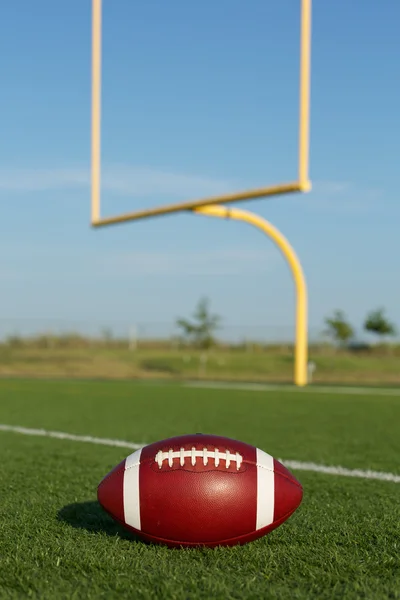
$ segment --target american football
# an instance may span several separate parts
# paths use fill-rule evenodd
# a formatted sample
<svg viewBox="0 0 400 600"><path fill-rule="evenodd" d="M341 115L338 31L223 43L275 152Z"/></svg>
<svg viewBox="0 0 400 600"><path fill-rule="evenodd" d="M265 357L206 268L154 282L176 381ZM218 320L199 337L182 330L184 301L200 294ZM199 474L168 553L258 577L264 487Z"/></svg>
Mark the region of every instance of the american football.
<svg viewBox="0 0 400 600"><path fill-rule="evenodd" d="M287 520L300 505L303 494L302 486L282 464L264 451L248 444L221 436L201 434L190 434L171 438L150 444L131 454L102 479L97 490L99 504L120 524L146 541L165 544L171 547L192 546L225 546L247 543L269 533Z"/></svg>

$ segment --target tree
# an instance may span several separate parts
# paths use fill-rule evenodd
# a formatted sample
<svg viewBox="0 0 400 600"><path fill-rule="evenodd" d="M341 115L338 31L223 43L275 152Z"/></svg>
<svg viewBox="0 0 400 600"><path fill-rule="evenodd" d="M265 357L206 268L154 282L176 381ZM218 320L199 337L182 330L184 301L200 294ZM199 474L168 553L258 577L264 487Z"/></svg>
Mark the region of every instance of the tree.
<svg viewBox="0 0 400 600"><path fill-rule="evenodd" d="M182 318L177 319L176 323L178 327L182 329L184 336L198 347L204 349L209 349L215 342L214 334L219 325L221 319L219 315L211 314L209 308L209 300L206 298L201 298L194 312L192 321Z"/></svg>
<svg viewBox="0 0 400 600"><path fill-rule="evenodd" d="M342 346L346 346L351 339L354 335L354 330L350 323L347 320L344 312L340 310L336 310L332 317L325 318L325 323L327 326L327 333L338 343Z"/></svg>
<svg viewBox="0 0 400 600"><path fill-rule="evenodd" d="M380 308L370 312L367 316L364 323L364 327L365 331L372 333L380 337L389 336L395 335L396 331L395 325L386 319L385 312L384 308Z"/></svg>

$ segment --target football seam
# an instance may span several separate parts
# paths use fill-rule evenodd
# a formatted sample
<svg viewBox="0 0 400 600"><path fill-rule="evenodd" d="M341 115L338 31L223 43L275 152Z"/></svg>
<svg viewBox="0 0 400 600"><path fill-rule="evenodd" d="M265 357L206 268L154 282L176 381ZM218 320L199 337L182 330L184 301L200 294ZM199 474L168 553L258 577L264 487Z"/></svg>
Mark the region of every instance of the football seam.
<svg viewBox="0 0 400 600"><path fill-rule="evenodd" d="M130 469L135 468L141 466L139 465L144 463L139 462L134 464L133 464L127 467L125 465L124 471L128 471Z"/></svg>
<svg viewBox="0 0 400 600"><path fill-rule="evenodd" d="M278 476L284 478L288 481L294 485L295 485L298 487L303 490L303 487L299 481L285 474L278 471L274 471L276 475L280 475Z"/></svg>

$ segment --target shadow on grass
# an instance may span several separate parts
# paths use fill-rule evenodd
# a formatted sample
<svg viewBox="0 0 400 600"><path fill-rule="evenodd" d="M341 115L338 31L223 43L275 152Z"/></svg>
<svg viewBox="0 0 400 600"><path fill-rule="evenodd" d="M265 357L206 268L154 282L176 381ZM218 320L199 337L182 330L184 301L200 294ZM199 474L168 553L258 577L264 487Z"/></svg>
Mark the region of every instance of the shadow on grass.
<svg viewBox="0 0 400 600"><path fill-rule="evenodd" d="M89 501L87 502L75 503L67 505L60 509L57 514L57 520L63 522L67 523L71 526L78 529L83 529L92 533L104 533L112 537L117 536L123 539L134 541L140 541L144 543L140 538L129 532L111 518L101 507L96 501Z"/></svg>

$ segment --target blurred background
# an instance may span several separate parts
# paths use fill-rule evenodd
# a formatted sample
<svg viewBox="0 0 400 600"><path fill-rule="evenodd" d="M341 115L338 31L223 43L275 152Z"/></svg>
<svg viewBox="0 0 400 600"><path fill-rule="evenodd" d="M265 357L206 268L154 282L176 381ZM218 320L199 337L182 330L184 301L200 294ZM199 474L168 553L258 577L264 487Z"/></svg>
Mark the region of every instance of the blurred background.
<svg viewBox="0 0 400 600"><path fill-rule="evenodd" d="M90 160L91 2L75 0L66 3L38 0L5 3L0 24L1 81L0 108L0 374L5 375L119 376L233 378L292 381L295 291L287 266L272 242L243 224L183 214L94 231L90 227ZM291 180L296 177L298 112L299 2L252 0L207 0L200 3L117 0L103 5L102 190L104 215L234 190ZM373 0L339 0L333 4L313 3L311 134L311 193L250 202L239 206L256 212L279 228L293 246L303 266L308 285L310 358L313 381L399 382L400 277L398 273L400 205L396 191L399 157L400 101L398 28L400 4L387 0L377 9ZM208 299L207 312L219 316L218 325L207 332L208 342L176 323L178 319L192 319L203 297Z"/></svg>

